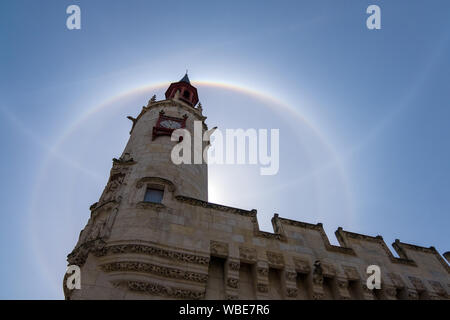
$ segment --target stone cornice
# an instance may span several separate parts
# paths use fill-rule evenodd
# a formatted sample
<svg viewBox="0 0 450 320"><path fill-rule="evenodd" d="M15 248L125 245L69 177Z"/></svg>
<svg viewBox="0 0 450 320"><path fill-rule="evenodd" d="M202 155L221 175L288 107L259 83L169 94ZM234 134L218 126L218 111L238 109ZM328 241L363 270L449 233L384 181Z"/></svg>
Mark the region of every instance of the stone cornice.
<svg viewBox="0 0 450 320"><path fill-rule="evenodd" d="M247 210L226 206L213 203L212 203L205 201L180 195L176 196L175 195L175 199L182 202L187 203L191 205L197 206L210 209L213 209L230 213L237 214L249 217L253 217L256 216L256 210Z"/></svg>
<svg viewBox="0 0 450 320"><path fill-rule="evenodd" d="M407 259L407 256L405 251L403 250L405 249L422 252L434 255L447 272L448 273L450 273L450 267L447 262L446 262L435 248L435 247L431 246L427 248L427 247L418 246L418 245L411 244L400 242L400 240L396 239L394 243L391 244L394 248L399 254L400 255L404 255L404 258Z"/></svg>
<svg viewBox="0 0 450 320"><path fill-rule="evenodd" d="M274 219L278 219L281 223L301 228L318 231L321 236L326 249L330 251L336 252L348 255L356 255L352 248L337 246L331 244L323 228L322 223L312 224L304 222L282 218L275 214Z"/></svg>
<svg viewBox="0 0 450 320"><path fill-rule="evenodd" d="M398 264L402 264L417 267L417 264L412 260L408 259L404 257L400 258L394 257L391 251L387 246L383 239L383 237L379 235L374 237L375 236L370 236L352 232L342 230L340 227L339 231L346 236L346 237L365 241L374 242L380 245L392 263Z"/></svg>

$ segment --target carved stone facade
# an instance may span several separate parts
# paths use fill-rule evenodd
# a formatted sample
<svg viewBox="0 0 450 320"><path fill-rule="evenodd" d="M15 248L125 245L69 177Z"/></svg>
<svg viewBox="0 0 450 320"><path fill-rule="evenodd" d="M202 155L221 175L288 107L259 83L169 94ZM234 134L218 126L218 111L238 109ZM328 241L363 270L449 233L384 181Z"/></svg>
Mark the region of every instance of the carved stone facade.
<svg viewBox="0 0 450 320"><path fill-rule="evenodd" d="M129 141L121 157L113 160L112 168L105 188L98 202L91 206L90 217L73 251L68 256L68 263L81 267L81 289L71 291L64 288L66 299L295 299L450 299L450 266L433 247L425 248L397 241L392 245L400 257L395 257L380 236L372 237L338 229L335 234L341 246L331 245L322 225L289 220L275 214L272 220L274 233L259 230L256 210L245 210L207 202L207 164L176 165L171 162L170 153L176 143L167 136L159 136L152 140L152 131L162 110L166 116L181 118L186 115L186 129L193 132L194 121L202 121L203 130L207 130L203 109L179 99L181 92L176 91L165 100L157 101L154 96L136 118L130 117L133 122ZM378 263L382 273L382 290L369 290L366 285L366 267ZM146 190L155 187L163 192L161 203L144 202ZM174 87L183 89L183 80Z"/></svg>

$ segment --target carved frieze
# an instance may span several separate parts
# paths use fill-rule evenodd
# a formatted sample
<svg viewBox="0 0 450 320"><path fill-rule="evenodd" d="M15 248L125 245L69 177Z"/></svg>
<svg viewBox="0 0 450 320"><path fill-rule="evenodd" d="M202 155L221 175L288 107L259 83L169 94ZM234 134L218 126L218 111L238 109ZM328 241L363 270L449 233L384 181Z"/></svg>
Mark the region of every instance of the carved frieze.
<svg viewBox="0 0 450 320"><path fill-rule="evenodd" d="M297 277L297 273L292 271L286 271L285 274L286 279L290 281L295 281Z"/></svg>
<svg viewBox="0 0 450 320"><path fill-rule="evenodd" d="M418 292L421 292L426 290L426 289L421 279L413 276L410 276L408 277L410 281Z"/></svg>
<svg viewBox="0 0 450 320"><path fill-rule="evenodd" d="M263 283L258 283L257 286L257 291L263 293L267 293L268 291L268 285Z"/></svg>
<svg viewBox="0 0 450 320"><path fill-rule="evenodd" d="M335 268L332 264L328 263L323 263L321 264L322 268L322 272L324 276L332 278L333 276L334 278L336 274L336 270Z"/></svg>
<svg viewBox="0 0 450 320"><path fill-rule="evenodd" d="M359 272L358 271L356 267L350 266L343 266L343 269L346 276L348 280L359 280L360 278Z"/></svg>
<svg viewBox="0 0 450 320"><path fill-rule="evenodd" d="M296 288L292 288L288 287L286 290L286 294L288 298L289 297L292 298L297 297L298 293L298 289Z"/></svg>
<svg viewBox="0 0 450 320"><path fill-rule="evenodd" d="M239 286L239 279L235 278L233 278L229 277L228 279L227 277L227 284L229 287L237 289Z"/></svg>
<svg viewBox="0 0 450 320"><path fill-rule="evenodd" d="M101 252L97 252L96 256L103 256L113 254L118 254L133 253L151 255L159 256L160 257L179 261L184 262L197 264L202 265L209 265L209 257L201 256L188 253L175 251L161 248L154 246L138 244L122 244L120 245L115 245L109 246L105 248Z"/></svg>
<svg viewBox="0 0 450 320"><path fill-rule="evenodd" d="M388 299L396 299L397 291L397 289L393 286L383 286L382 289L384 293Z"/></svg>
<svg viewBox="0 0 450 320"><path fill-rule="evenodd" d="M240 263L237 261L229 261L228 264L229 269L235 271L239 271L240 267Z"/></svg>
<svg viewBox="0 0 450 320"><path fill-rule="evenodd" d="M267 277L268 275L269 269L264 267L258 267L256 268L258 276Z"/></svg>
<svg viewBox="0 0 450 320"><path fill-rule="evenodd" d="M440 296L446 296L446 291L440 282L431 280L428 280L429 283L437 295L438 294Z"/></svg>
<svg viewBox="0 0 450 320"><path fill-rule="evenodd" d="M255 262L257 258L257 253L255 248L253 248L241 246L239 249L240 259L246 261Z"/></svg>
<svg viewBox="0 0 450 320"><path fill-rule="evenodd" d="M223 257L227 257L228 255L229 248L227 243L216 241L211 240L210 243L210 250L211 254L216 256Z"/></svg>
<svg viewBox="0 0 450 320"><path fill-rule="evenodd" d="M186 299L190 299L194 300L203 299L205 295L205 291L198 291L194 290L163 285L158 283L147 282L141 281L125 281L123 280L114 282L114 285L119 286L123 286L127 287L131 291L139 292L141 293L159 296L163 296L171 298Z"/></svg>
<svg viewBox="0 0 450 320"><path fill-rule="evenodd" d="M391 280L393 285L398 288L403 288L405 285L403 280L400 275L399 275L395 273L388 273L388 275Z"/></svg>
<svg viewBox="0 0 450 320"><path fill-rule="evenodd" d="M199 273L182 270L174 268L157 265L148 263L131 261L122 261L120 262L116 262L104 264L100 266L103 271L108 272L140 272L153 274L169 278L177 279L181 279L190 281L202 283L206 283L209 275Z"/></svg>
<svg viewBox="0 0 450 320"><path fill-rule="evenodd" d="M296 271L300 273L307 274L311 271L310 262L307 260L302 258L294 257L293 260L295 267Z"/></svg>
<svg viewBox="0 0 450 320"><path fill-rule="evenodd" d="M268 262L270 265L279 266L283 266L284 264L284 258L282 254L274 252L268 251L266 253L268 261Z"/></svg>

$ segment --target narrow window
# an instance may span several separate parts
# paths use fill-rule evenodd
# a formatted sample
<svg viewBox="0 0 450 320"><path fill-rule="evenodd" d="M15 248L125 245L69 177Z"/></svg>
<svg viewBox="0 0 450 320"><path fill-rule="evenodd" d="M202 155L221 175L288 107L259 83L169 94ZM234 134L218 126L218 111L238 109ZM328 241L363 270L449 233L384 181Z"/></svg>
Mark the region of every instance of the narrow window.
<svg viewBox="0 0 450 320"><path fill-rule="evenodd" d="M183 98L190 99L190 92L188 91L184 91L183 95L185 97Z"/></svg>
<svg viewBox="0 0 450 320"><path fill-rule="evenodd" d="M160 189L152 188L147 188L144 199L145 202L160 203L161 203L163 196L164 191Z"/></svg>

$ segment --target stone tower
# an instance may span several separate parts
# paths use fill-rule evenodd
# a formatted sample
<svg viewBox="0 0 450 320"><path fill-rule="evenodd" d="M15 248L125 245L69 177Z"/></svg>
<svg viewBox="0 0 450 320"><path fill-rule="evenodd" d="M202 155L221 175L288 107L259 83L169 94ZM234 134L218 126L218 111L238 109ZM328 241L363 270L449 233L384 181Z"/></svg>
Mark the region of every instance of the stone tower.
<svg viewBox="0 0 450 320"><path fill-rule="evenodd" d="M81 289L69 290L64 283L65 299L450 299L450 267L434 247L422 247L397 241L392 244L399 257L393 255L381 236L369 236L338 229L335 233L340 246L331 245L321 223L313 224L282 218L275 214L272 219L273 233L259 230L256 210L245 210L207 202L207 164L174 164L171 160L171 151L178 141L170 141L174 129L185 128L193 134L195 121L203 132L207 129L196 89L186 75L179 81L170 85L165 94L166 100L158 101L153 97L136 118L128 117L132 122L130 138L121 157L114 159L108 182L98 202L90 206L91 216L74 249L68 256L69 265L79 266L81 271ZM367 266L376 264L381 268L381 290L371 290L366 286Z"/></svg>

